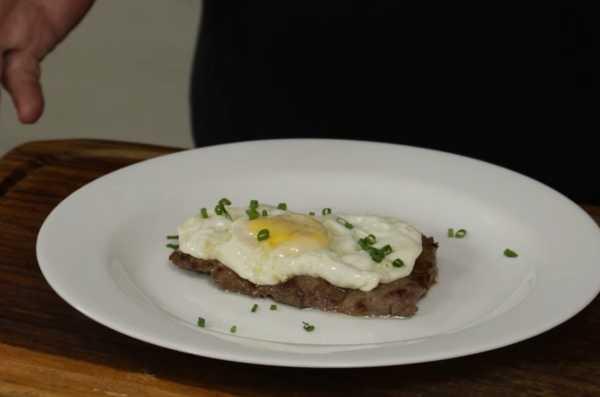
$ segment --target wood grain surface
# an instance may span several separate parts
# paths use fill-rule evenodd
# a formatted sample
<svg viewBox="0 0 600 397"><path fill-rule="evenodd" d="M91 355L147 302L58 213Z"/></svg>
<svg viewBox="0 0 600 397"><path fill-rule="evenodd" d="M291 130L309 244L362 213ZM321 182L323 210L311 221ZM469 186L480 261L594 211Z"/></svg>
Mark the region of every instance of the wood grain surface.
<svg viewBox="0 0 600 397"><path fill-rule="evenodd" d="M7 153L0 162L0 350L0 396L103 396L118 397L141 396L334 396L358 395L379 396L600 396L600 302L598 298L571 320L537 337L502 349L461 358L424 364L368 369L295 369L238 364L179 353L141 342L115 332L83 316L57 296L44 280L35 258L35 243L37 232L48 213L71 192L100 176L119 168L149 158L174 152L178 149L126 143L88 140L30 142ZM600 222L600 207L585 206L586 210Z"/></svg>

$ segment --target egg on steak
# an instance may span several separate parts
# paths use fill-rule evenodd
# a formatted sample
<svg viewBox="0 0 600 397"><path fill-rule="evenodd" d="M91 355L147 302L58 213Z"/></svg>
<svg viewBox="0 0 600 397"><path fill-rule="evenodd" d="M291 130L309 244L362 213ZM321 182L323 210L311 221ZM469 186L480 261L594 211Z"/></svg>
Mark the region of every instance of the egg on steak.
<svg viewBox="0 0 600 397"><path fill-rule="evenodd" d="M422 236L418 230L397 218L369 215L337 214L326 208L317 213L303 214L289 211L284 203L276 207L258 203L253 199L246 208L230 206L229 200L222 199L213 211L203 210L183 223L178 229L179 250L196 258L210 260L215 258L241 277L257 285L276 285L298 275L319 277L338 287L370 291L382 283L388 283L409 275L417 258L422 253Z"/></svg>

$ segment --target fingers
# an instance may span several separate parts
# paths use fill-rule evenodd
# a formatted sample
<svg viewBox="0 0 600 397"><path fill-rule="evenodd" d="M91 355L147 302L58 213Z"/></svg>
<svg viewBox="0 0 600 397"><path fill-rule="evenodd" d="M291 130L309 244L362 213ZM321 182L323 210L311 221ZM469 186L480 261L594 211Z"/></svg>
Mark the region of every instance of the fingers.
<svg viewBox="0 0 600 397"><path fill-rule="evenodd" d="M11 96L18 114L19 120L23 123L33 123L37 121L43 112L44 102L40 80L40 67L38 59L32 55L22 51L16 52L12 51L4 54L3 60L0 60L1 69L0 74L4 86Z"/></svg>

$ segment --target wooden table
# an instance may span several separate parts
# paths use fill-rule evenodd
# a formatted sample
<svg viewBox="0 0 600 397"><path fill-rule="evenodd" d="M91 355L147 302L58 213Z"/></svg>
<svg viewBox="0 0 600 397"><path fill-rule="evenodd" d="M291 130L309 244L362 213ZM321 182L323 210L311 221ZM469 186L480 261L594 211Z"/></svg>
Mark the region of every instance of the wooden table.
<svg viewBox="0 0 600 397"><path fill-rule="evenodd" d="M538 337L498 350L452 360L424 364L382 368L338 370L279 368L239 364L188 355L147 344L117 333L83 316L55 294L45 281L37 265L34 248L37 233L46 215L71 192L98 177L116 169L148 158L174 152L179 149L116 142L81 140L30 142L11 151L0 160L0 355L0 396L98 396L121 397L154 395L159 396L295 396L304 395L341 396L353 394L392 396L600 396L600 299L596 299L573 319ZM600 207L586 206L586 210L600 222Z"/></svg>

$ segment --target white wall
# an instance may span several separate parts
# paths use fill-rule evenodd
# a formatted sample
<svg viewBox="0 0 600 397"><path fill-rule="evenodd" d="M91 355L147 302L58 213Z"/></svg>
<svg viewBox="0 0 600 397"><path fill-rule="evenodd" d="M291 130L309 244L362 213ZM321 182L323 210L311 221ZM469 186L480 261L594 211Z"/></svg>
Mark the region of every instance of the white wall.
<svg viewBox="0 0 600 397"><path fill-rule="evenodd" d="M56 51L47 57L43 66L43 81L47 105L44 117L34 126L19 125L9 97L3 91L0 106L0 154L21 143L32 140L81 137L122 140L188 147L192 146L188 100L191 66L200 14L201 0L97 0L95 6L81 24Z"/></svg>

